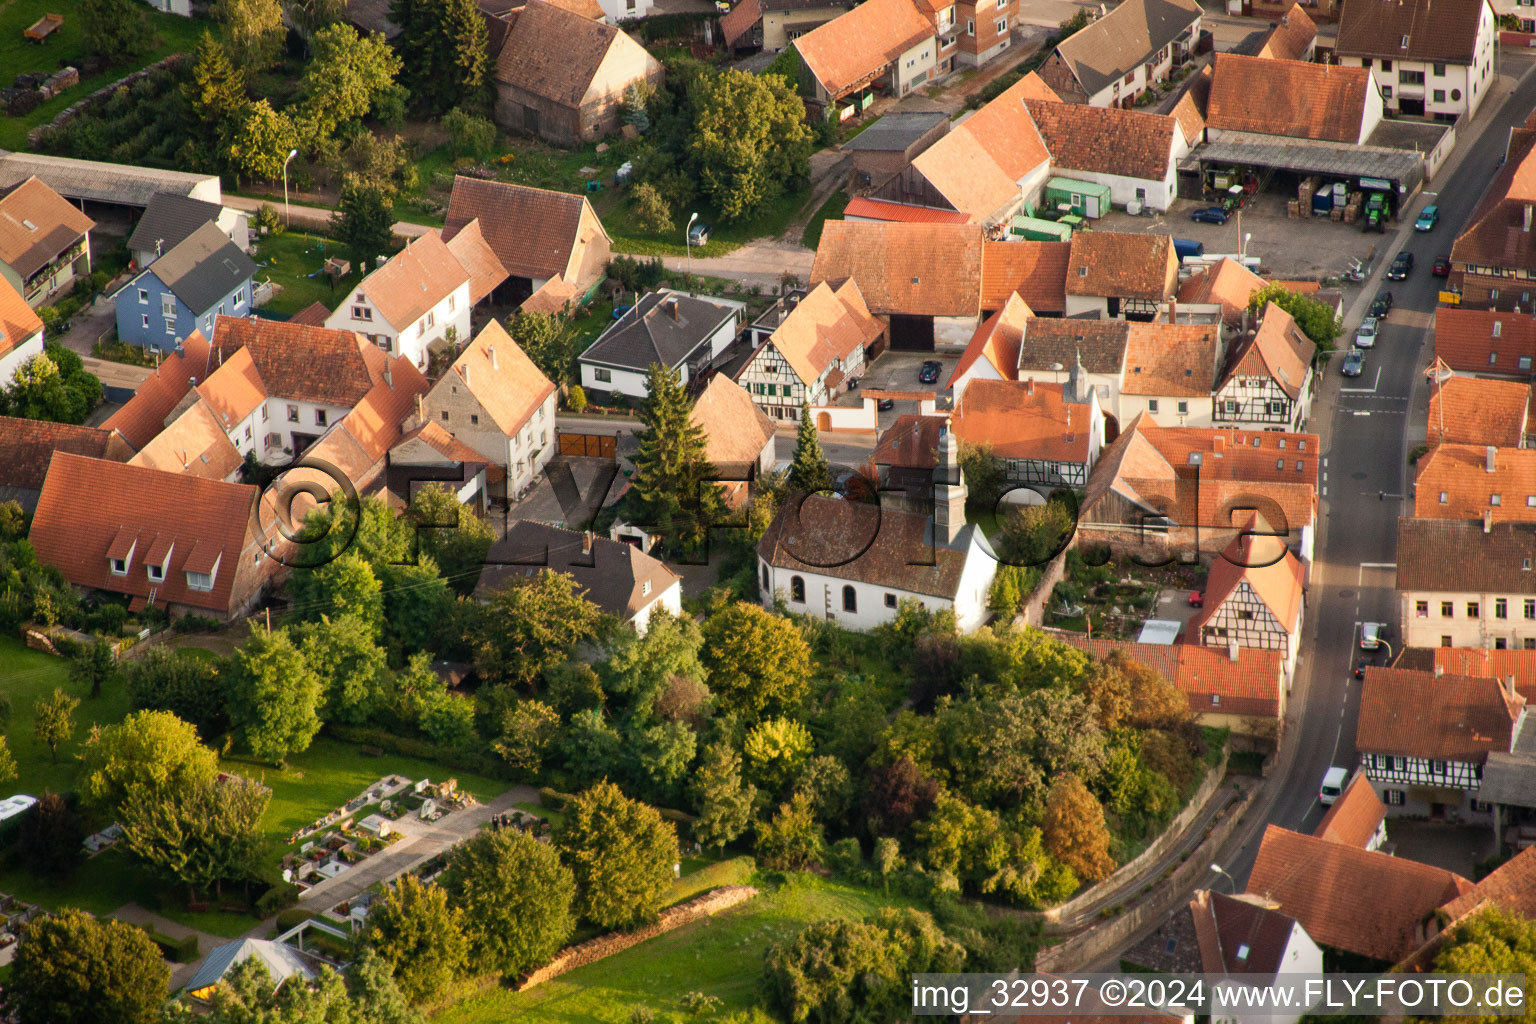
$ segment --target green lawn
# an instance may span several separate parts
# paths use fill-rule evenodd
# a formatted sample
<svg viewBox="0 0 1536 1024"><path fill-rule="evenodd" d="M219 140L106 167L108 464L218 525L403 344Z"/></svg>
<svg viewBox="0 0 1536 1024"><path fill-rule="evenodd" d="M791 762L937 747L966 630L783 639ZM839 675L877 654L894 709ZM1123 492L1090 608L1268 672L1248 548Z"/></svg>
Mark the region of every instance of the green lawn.
<svg viewBox="0 0 1536 1024"><path fill-rule="evenodd" d="M649 1008L660 1018L672 1013L685 1019L682 996L695 990L722 999L722 1013L747 1009L757 1003L763 953L769 945L791 937L814 921L830 917L863 918L880 907L904 902L872 891L799 874L786 885L713 918L701 921L574 971L521 995L502 988L473 996L438 1014L435 1020L457 1024L493 1024L516 1019L521 1024L586 1024L597 1021L625 1024L636 1009Z"/></svg>
<svg viewBox="0 0 1536 1024"><path fill-rule="evenodd" d="M74 758L91 725L120 722L129 709L126 695L120 687L108 687L98 699L87 698L88 688L70 683L66 660L27 649L19 639L0 635L0 691L10 701L10 717L5 726L6 741L18 764L19 779L0 790L6 796L18 793L40 796L45 789L62 793L73 788L79 765ZM50 694L58 686L83 700L74 715L75 737L60 745L56 764L47 747L35 739L33 707L37 700Z"/></svg>
<svg viewBox="0 0 1536 1024"><path fill-rule="evenodd" d="M333 288L324 273L314 277L307 276L322 269L328 256L349 257L340 244L312 233L291 230L281 236L267 236L259 241L253 256L258 265L256 280L261 283L269 279L283 287L281 293L261 309L275 313L291 315L318 301L333 309L363 277L362 269L356 267Z"/></svg>
<svg viewBox="0 0 1536 1024"><path fill-rule="evenodd" d="M725 223L707 202L699 201L687 212L674 211L674 230L659 234L645 231L633 219L631 206L625 193L606 190L598 195L594 205L613 242L613 251L641 255L684 256L689 254L684 242L686 225L692 212L698 212L699 221L713 226L709 243L690 247L694 257L707 258L724 255L753 240L764 237L774 238L783 234L809 201L809 192L801 191L780 196L755 216L733 223Z"/></svg>
<svg viewBox="0 0 1536 1024"><path fill-rule="evenodd" d="M809 220L802 234L801 242L808 249L816 249L825 223L828 219L840 219L850 199L846 192L840 189L833 192Z"/></svg>
<svg viewBox="0 0 1536 1024"><path fill-rule="evenodd" d="M60 62L78 61L85 53L79 0L4 0L0 7L0 86L10 86L16 73L58 70ZM174 53L192 50L208 22L151 11L150 17L157 34L157 46L137 60L90 77L21 118L0 117L0 149L25 149L28 130L51 120L64 109L99 88ZM24 39L23 31L46 13L63 13L65 22L40 44Z"/></svg>

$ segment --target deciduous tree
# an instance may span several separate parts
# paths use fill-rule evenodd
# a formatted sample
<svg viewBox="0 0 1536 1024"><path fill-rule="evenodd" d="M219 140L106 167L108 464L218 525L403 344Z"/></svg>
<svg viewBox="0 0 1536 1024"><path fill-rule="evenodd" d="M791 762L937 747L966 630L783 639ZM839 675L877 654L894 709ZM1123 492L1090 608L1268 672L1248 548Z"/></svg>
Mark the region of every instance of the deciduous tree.
<svg viewBox="0 0 1536 1024"><path fill-rule="evenodd" d="M284 162L298 140L298 131L288 113L275 110L266 98L245 106L243 123L228 145L228 166L238 180L274 180L281 175Z"/></svg>
<svg viewBox="0 0 1536 1024"><path fill-rule="evenodd" d="M564 662L578 645L596 636L601 612L576 587L571 576L544 568L532 576L516 578L494 594L482 610L472 639L477 669L483 681L529 685L547 668Z"/></svg>
<svg viewBox="0 0 1536 1024"><path fill-rule="evenodd" d="M607 692L623 696L628 716L644 721L654 717L657 703L668 690L673 679L684 678L702 682L706 672L699 657L703 639L700 629L690 617L672 615L663 609L652 615L645 636L621 636L618 650L612 654L603 671Z"/></svg>
<svg viewBox="0 0 1536 1024"><path fill-rule="evenodd" d="M88 51L115 63L121 63L141 55L155 45L155 33L150 21L147 7L133 0L82 0L79 11L82 23L84 43Z"/></svg>
<svg viewBox="0 0 1536 1024"><path fill-rule="evenodd" d="M227 705L223 679L220 672L220 662L184 656L164 647L154 647L145 656L125 664L125 686L132 709L167 711L195 726L202 737L213 737L228 728Z"/></svg>
<svg viewBox="0 0 1536 1024"><path fill-rule="evenodd" d="M14 756L10 750L5 736L0 734L0 786L4 786L18 778L19 774L18 766Z"/></svg>
<svg viewBox="0 0 1536 1024"><path fill-rule="evenodd" d="M558 386L572 380L575 360L580 348L580 339L574 325L565 313L517 312L506 324L507 331L543 374Z"/></svg>
<svg viewBox="0 0 1536 1024"><path fill-rule="evenodd" d="M743 833L752 820L752 808L757 788L743 781L740 758L730 746L720 743L709 747L697 773L696 794L699 813L692 826L694 838L705 847L712 847L722 852L725 846Z"/></svg>
<svg viewBox="0 0 1536 1024"><path fill-rule="evenodd" d="M560 714L546 702L535 700L525 700L519 702L503 715L501 738L491 745L515 770L533 775L538 773L553 747L561 725Z"/></svg>
<svg viewBox="0 0 1536 1024"><path fill-rule="evenodd" d="M463 912L470 939L469 967L472 971L497 973L512 979L551 959L574 931L575 880L570 870L561 863L559 854L552 846L539 842L530 835L508 831L482 831L455 848L443 884L451 902Z"/></svg>
<svg viewBox="0 0 1536 1024"><path fill-rule="evenodd" d="M1512 1005L1505 1014L1486 1013L1452 1017L1459 1024L1499 1024L1528 1017L1532 999L1536 994L1536 922L1495 905L1477 912L1451 930L1434 963L1435 971L1441 974L1523 974L1525 981L1522 1004L1526 1009L1521 1013ZM1446 1018L1419 1018L1416 1024L1446 1020Z"/></svg>
<svg viewBox="0 0 1536 1024"><path fill-rule="evenodd" d="M812 667L809 646L792 620L772 614L756 604L736 602L714 613L703 626L704 646L702 652L711 691L724 708L740 713L748 722L766 715L792 713L802 705Z"/></svg>
<svg viewBox="0 0 1536 1024"><path fill-rule="evenodd" d="M324 137L351 134L341 129L361 121L379 99L390 92L401 69L401 61L380 33L363 34L342 21L318 31L310 40L312 58L306 68L301 87L304 97L301 107L301 120Z"/></svg>
<svg viewBox="0 0 1536 1024"><path fill-rule="evenodd" d="M864 809L869 831L876 836L896 836L905 832L917 818L926 816L933 805L939 787L937 781L923 771L908 757L903 756L884 764L878 764L869 770Z"/></svg>
<svg viewBox="0 0 1536 1024"><path fill-rule="evenodd" d="M333 619L323 616L319 622L305 624L296 631L303 658L322 684L324 691L321 716L325 721L360 723L366 720L381 698L387 668L385 652L376 641L375 627L356 614L344 613Z"/></svg>
<svg viewBox="0 0 1536 1024"><path fill-rule="evenodd" d="M451 587L460 595L469 595L474 589L495 536L490 524L476 515L473 509L462 503L443 484L433 481L422 486L412 498L407 514L413 525L419 552L430 556Z"/></svg>
<svg viewBox="0 0 1536 1024"><path fill-rule="evenodd" d="M83 911L72 908L35 918L24 927L0 1003L21 1024L153 1024L167 995L169 968L144 930L116 920L100 921Z"/></svg>
<svg viewBox="0 0 1536 1024"><path fill-rule="evenodd" d="M93 725L81 751L82 771L78 787L83 799L96 806L114 811L132 791L146 791L151 798L212 779L218 771L217 754L200 742L195 727L166 711L138 711L127 716L120 724L105 726Z"/></svg>
<svg viewBox="0 0 1536 1024"><path fill-rule="evenodd" d="M68 694L61 688L56 688L50 695L38 699L34 705L34 735L39 742L49 747L53 763L57 764L57 751L59 744L66 742L73 736L75 729L73 715L81 700Z"/></svg>
<svg viewBox="0 0 1536 1024"><path fill-rule="evenodd" d="M469 943L463 914L449 903L446 890L436 884L422 883L415 875L406 873L370 908L368 942L382 960L391 966L401 992L414 1004L429 1001L442 993L464 970L469 950Z"/></svg>
<svg viewBox="0 0 1536 1024"><path fill-rule="evenodd" d="M78 686L88 687L90 699L99 698L104 684L115 679L118 674L117 660L110 647L105 641L97 639L85 644L70 660L70 681Z"/></svg>
<svg viewBox="0 0 1536 1024"><path fill-rule="evenodd" d="M306 750L321 726L318 711L322 697L321 682L284 630L268 633L253 624L247 640L235 653L230 666L229 703L231 720L247 747L257 758L279 764L288 754Z"/></svg>
<svg viewBox="0 0 1536 1024"><path fill-rule="evenodd" d="M679 856L675 830L655 809L624 797L617 787L604 781L577 796L567 809L565 820L554 837L577 882L579 915L602 928L632 928L653 919L660 908Z"/></svg>
<svg viewBox="0 0 1536 1024"><path fill-rule="evenodd" d="M780 804L777 812L769 822L759 824L755 851L759 860L767 867L783 870L792 869L803 869L820 860L825 846L822 826L817 822L810 800L804 793L796 793L789 802Z"/></svg>
<svg viewBox="0 0 1536 1024"><path fill-rule="evenodd" d="M371 268L378 256L390 254L394 247L392 231L393 217L393 190L391 186L349 174L344 176L339 193L335 231L337 239L346 245L354 264L360 267Z"/></svg>
<svg viewBox="0 0 1536 1024"><path fill-rule="evenodd" d="M689 152L704 193L709 196L726 221L740 220L761 210L786 189L795 188L808 177L812 135L805 123L804 105L790 86L778 77L760 77L744 70L702 75L693 95L694 119Z"/></svg>
<svg viewBox="0 0 1536 1024"><path fill-rule="evenodd" d="M1051 855L1071 869L1083 880L1090 883L1097 882L1114 870L1115 862L1109 851L1111 837L1105 825L1103 810L1099 802L1075 775L1064 775L1056 780L1047 799L1042 827L1045 847Z"/></svg>
<svg viewBox="0 0 1536 1024"><path fill-rule="evenodd" d="M261 842L258 826L272 794L265 786L243 778L231 777L222 779L210 778L160 792L147 788L131 788L118 809L126 848L168 879L187 886L190 900L199 892L221 892L224 881L243 881L254 873Z"/></svg>
<svg viewBox="0 0 1536 1024"><path fill-rule="evenodd" d="M84 860L83 842L87 833L79 815L65 797L46 790L36 803L23 815L18 829L17 848L28 868L56 881L68 875Z"/></svg>
<svg viewBox="0 0 1536 1024"><path fill-rule="evenodd" d="M283 24L281 4L276 0L217 0L212 9L213 18L223 24L223 34L228 46L228 53L241 67L250 71L261 71L275 63L280 56L286 32Z"/></svg>
<svg viewBox="0 0 1536 1024"><path fill-rule="evenodd" d="M12 417L75 424L81 424L101 400L102 391L99 379L85 370L80 356L56 343L49 342L43 352L20 364L0 399L0 409Z"/></svg>
<svg viewBox="0 0 1536 1024"><path fill-rule="evenodd" d="M634 211L635 222L644 230L652 234L663 234L673 231L675 226L671 209L659 191L649 182L639 182L632 188L630 198Z"/></svg>
<svg viewBox="0 0 1536 1024"><path fill-rule="evenodd" d="M750 730L745 738L743 750L749 777L770 797L780 794L798 775L814 748L814 742L807 727L794 719L773 718L764 720Z"/></svg>
<svg viewBox="0 0 1536 1024"><path fill-rule="evenodd" d="M630 497L641 525L683 549L694 549L706 541L709 528L723 521L725 511L719 486L711 478L715 473L705 454L706 437L692 418L692 403L682 386L678 372L653 363L647 374L647 397L640 407L639 418L647 429L640 436L631 483Z"/></svg>
<svg viewBox="0 0 1536 1024"><path fill-rule="evenodd" d="M1316 346L1320 352L1332 351L1343 326L1331 306L1303 294L1291 291L1281 284L1271 283L1250 295L1248 307L1250 312L1261 315L1268 304L1272 302L1294 318L1297 325Z"/></svg>

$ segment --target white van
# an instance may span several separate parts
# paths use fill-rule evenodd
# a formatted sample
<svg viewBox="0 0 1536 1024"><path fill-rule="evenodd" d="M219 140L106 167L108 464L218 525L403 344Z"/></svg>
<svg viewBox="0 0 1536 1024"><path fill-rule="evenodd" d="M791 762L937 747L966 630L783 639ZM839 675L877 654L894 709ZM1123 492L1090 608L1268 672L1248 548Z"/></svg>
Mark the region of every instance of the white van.
<svg viewBox="0 0 1536 1024"><path fill-rule="evenodd" d="M1341 796L1348 777L1347 769L1340 767L1330 767L1326 773L1319 792L1319 800L1324 806L1331 805Z"/></svg>

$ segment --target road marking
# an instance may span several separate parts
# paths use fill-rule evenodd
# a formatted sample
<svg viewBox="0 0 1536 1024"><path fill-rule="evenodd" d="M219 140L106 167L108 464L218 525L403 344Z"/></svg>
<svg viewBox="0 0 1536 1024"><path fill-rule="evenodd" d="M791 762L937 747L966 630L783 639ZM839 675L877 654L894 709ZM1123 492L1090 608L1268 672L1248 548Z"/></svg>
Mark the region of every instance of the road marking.
<svg viewBox="0 0 1536 1024"><path fill-rule="evenodd" d="M1375 393L1379 386L1382 369L1379 365L1371 388L1352 388L1340 387L1340 393L1348 393L1371 394Z"/></svg>

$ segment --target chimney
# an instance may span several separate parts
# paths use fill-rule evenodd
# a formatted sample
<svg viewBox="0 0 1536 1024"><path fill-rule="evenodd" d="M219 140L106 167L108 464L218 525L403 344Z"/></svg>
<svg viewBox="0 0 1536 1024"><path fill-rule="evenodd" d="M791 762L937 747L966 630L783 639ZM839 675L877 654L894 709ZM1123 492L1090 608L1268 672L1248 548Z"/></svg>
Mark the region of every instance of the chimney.
<svg viewBox="0 0 1536 1024"><path fill-rule="evenodd" d="M1444 664L1436 664L1434 670L1434 674L1436 678L1443 676L1444 672Z"/></svg>
<svg viewBox="0 0 1536 1024"><path fill-rule="evenodd" d="M1213 436L1213 451L1216 453L1224 453L1225 449L1226 439L1225 435L1221 434L1217 434Z"/></svg>
<svg viewBox="0 0 1536 1024"><path fill-rule="evenodd" d="M1032 396L1034 395L1034 380L1031 376L1027 381L1027 395Z"/></svg>
<svg viewBox="0 0 1536 1024"><path fill-rule="evenodd" d="M498 366L496 350L494 345L489 345L487 349L491 370L497 370Z"/></svg>
<svg viewBox="0 0 1536 1024"><path fill-rule="evenodd" d="M1171 324L1177 324L1177 304L1176 299L1170 299L1168 306L1168 322Z"/></svg>
<svg viewBox="0 0 1536 1024"><path fill-rule="evenodd" d="M582 536L582 553L586 555L590 554L592 550L594 535L592 531L585 531Z"/></svg>
<svg viewBox="0 0 1536 1024"><path fill-rule="evenodd" d="M466 386L471 386L471 379L470 366L466 362L461 368L460 372Z"/></svg>
<svg viewBox="0 0 1536 1024"><path fill-rule="evenodd" d="M667 312L675 322L680 321L678 297L672 296L665 302L665 307Z"/></svg>
<svg viewBox="0 0 1536 1024"><path fill-rule="evenodd" d="M1533 213L1533 205L1530 201L1523 204L1522 230L1526 233L1530 233L1532 227Z"/></svg>
<svg viewBox="0 0 1536 1024"><path fill-rule="evenodd" d="M1228 657L1231 662L1239 662L1239 646L1234 640L1228 643Z"/></svg>
<svg viewBox="0 0 1536 1024"><path fill-rule="evenodd" d="M393 390L392 373L390 366L389 366L387 362L383 370L383 379L387 387Z"/></svg>
<svg viewBox="0 0 1536 1024"><path fill-rule="evenodd" d="M1485 451L1485 471L1489 473L1495 472L1496 468L1496 458L1497 448L1494 446L1486 446Z"/></svg>
<svg viewBox="0 0 1536 1024"><path fill-rule="evenodd" d="M416 410L418 423L425 422L424 401L424 395L418 394L416 398Z"/></svg>
<svg viewBox="0 0 1536 1024"><path fill-rule="evenodd" d="M1493 522L1493 513L1491 508L1484 510L1483 517L1483 532L1491 535Z"/></svg>

